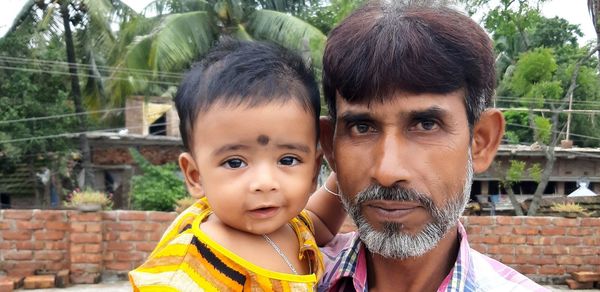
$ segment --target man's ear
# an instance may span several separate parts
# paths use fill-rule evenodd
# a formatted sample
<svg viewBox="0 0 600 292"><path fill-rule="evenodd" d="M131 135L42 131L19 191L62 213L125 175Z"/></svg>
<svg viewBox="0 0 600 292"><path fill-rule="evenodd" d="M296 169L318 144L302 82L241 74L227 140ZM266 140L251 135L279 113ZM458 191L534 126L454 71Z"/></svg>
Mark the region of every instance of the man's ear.
<svg viewBox="0 0 600 292"><path fill-rule="evenodd" d="M185 152L180 155L178 160L180 168L183 173L185 181L188 191L192 197L198 199L204 197L204 191L201 182L200 172L191 154L187 152Z"/></svg>
<svg viewBox="0 0 600 292"><path fill-rule="evenodd" d="M335 173L336 169L333 152L333 139L335 131L335 122L328 116L320 116L320 142L321 146L325 159L329 165L329 166Z"/></svg>
<svg viewBox="0 0 600 292"><path fill-rule="evenodd" d="M505 122L502 113L496 109L488 109L482 113L478 122L474 126L473 132L472 149L473 168L475 173L481 173L487 170L494 158L504 133Z"/></svg>

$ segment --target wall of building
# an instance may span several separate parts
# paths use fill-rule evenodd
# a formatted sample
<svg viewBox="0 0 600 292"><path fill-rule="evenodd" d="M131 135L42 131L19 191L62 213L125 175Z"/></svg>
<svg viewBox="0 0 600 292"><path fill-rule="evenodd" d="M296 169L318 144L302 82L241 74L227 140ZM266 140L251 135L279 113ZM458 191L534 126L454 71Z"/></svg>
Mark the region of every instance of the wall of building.
<svg viewBox="0 0 600 292"><path fill-rule="evenodd" d="M0 210L0 270L12 275L31 275L38 269L56 271L69 268L74 283L92 283L99 280L100 274L125 276L128 271L142 263L152 250L164 231L175 217L176 213L141 211L110 211L90 213L81 213L77 211L29 210ZM461 219L467 230L471 247L508 265L540 283L562 283L570 272L583 270L596 271L600 269L600 218L520 217L499 216L495 217L468 216ZM353 230L353 226L349 220L343 227L344 232Z"/></svg>

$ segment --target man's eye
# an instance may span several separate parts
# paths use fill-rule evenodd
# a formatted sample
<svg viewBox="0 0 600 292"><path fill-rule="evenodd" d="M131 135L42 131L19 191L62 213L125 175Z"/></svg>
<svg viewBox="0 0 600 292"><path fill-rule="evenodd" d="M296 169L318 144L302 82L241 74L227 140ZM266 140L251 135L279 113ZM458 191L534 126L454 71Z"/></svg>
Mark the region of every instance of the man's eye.
<svg viewBox="0 0 600 292"><path fill-rule="evenodd" d="M288 156L284 157L279 160L279 164L287 166L291 166L296 165L301 162L296 158L291 156Z"/></svg>
<svg viewBox="0 0 600 292"><path fill-rule="evenodd" d="M353 131L359 134L363 134L368 133L371 127L369 125L365 124L355 124L352 128Z"/></svg>
<svg viewBox="0 0 600 292"><path fill-rule="evenodd" d="M414 128L414 130L419 131L430 131L435 130L439 127L437 122L433 120L425 120L418 122Z"/></svg>
<svg viewBox="0 0 600 292"><path fill-rule="evenodd" d="M228 160L223 164L226 168L235 169L239 168L244 167L247 165L245 162L240 159L234 158L236 159L230 159Z"/></svg>

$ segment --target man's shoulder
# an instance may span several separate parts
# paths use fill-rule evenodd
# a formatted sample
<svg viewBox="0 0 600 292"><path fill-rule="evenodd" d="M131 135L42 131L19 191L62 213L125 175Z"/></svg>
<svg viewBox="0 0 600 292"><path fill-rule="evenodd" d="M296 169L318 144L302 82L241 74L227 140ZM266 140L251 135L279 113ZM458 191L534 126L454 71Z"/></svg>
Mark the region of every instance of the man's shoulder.
<svg viewBox="0 0 600 292"><path fill-rule="evenodd" d="M471 265L470 270L473 272L469 276L469 281L476 287L478 291L547 291L549 290L541 286L512 268L475 250L471 249Z"/></svg>

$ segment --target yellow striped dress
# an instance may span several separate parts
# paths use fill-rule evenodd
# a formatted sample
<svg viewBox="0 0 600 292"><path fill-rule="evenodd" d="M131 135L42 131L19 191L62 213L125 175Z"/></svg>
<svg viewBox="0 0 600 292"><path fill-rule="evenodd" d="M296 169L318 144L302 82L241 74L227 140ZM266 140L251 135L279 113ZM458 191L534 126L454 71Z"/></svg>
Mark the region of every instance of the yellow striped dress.
<svg viewBox="0 0 600 292"><path fill-rule="evenodd" d="M129 273L130 281L135 291L314 291L317 283L323 272L323 260L314 238L312 222L305 210L289 222L297 235L301 247L298 255L301 260L307 257L314 271L307 275L298 275L276 272L259 267L243 259L212 240L200 230L199 226L212 212L204 197L178 216L166 231L158 244L144 264Z"/></svg>

